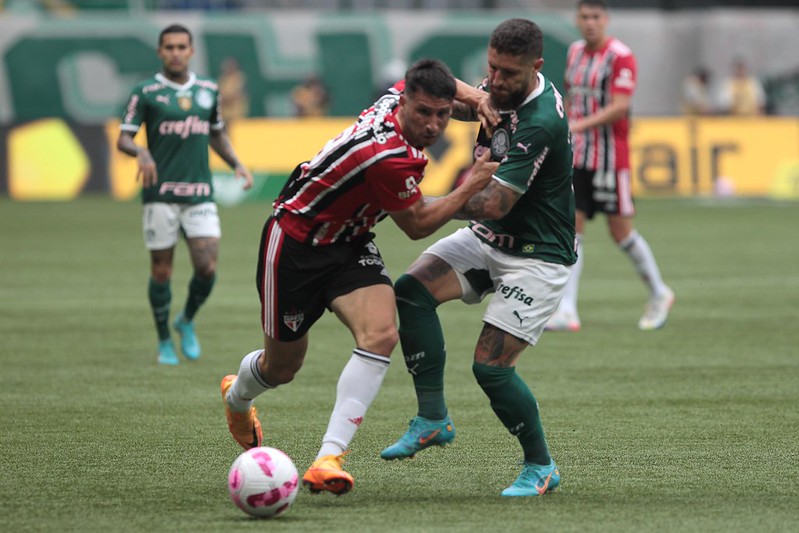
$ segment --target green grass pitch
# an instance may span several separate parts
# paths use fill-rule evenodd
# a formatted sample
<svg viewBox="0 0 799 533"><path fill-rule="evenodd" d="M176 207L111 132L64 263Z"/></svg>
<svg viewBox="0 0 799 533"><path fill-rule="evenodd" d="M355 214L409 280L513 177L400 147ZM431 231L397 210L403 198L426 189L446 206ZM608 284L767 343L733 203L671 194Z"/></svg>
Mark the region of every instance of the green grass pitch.
<svg viewBox="0 0 799 533"><path fill-rule="evenodd" d="M799 204L758 201L649 200L640 202L636 226L649 242L678 298L666 328L652 333L635 329L647 295L626 257L613 246L601 218L588 226L580 307L583 329L579 334L545 333L537 347L526 349L518 368L538 398L548 438L564 479L557 492L535 499L502 499L498 493L517 476L521 456L517 442L498 422L471 374L471 356L483 307L452 302L440 308L448 345L447 393L458 436L451 448L426 450L411 461L383 462L378 452L404 431L415 409L411 382L397 349L384 386L354 441L347 465L356 480L354 491L342 497L301 492L289 513L268 523L249 519L230 502L226 489L227 470L240 451L227 432L218 388L221 377L237 370L242 355L262 345L254 273L258 240L268 204L221 208L223 230L217 286L196 320L203 347L202 360L164 369L155 363L155 334L146 298L148 261L140 233L140 205L90 197L69 203L16 203L0 199L0 407L0 531L797 531L799 516ZM294 382L258 398L268 444L286 450L302 474L316 454L333 403L337 377L353 346L349 333L329 313L312 329L310 354ZM394 278L434 239L409 242L389 220L377 226L378 242ZM173 285L173 314L182 307L190 272L185 245L179 244Z"/></svg>

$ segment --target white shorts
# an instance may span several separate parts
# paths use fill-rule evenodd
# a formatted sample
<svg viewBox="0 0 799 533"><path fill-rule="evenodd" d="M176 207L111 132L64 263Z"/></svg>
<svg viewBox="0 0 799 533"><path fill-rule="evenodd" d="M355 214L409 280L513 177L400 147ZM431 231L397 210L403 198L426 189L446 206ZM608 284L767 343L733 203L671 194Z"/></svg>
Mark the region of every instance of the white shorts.
<svg viewBox="0 0 799 533"><path fill-rule="evenodd" d="M150 250L162 250L174 247L177 243L180 229L187 238L206 237L217 238L221 237L221 230L216 204L211 201L195 205L172 203L150 203L144 204L143 215L143 232L146 248Z"/></svg>
<svg viewBox="0 0 799 533"><path fill-rule="evenodd" d="M484 321L534 345L540 337L547 322L558 306L571 271L571 267L535 259L515 256L500 251L484 243L469 228L461 228L453 234L436 242L424 252L438 257L447 262L457 274L461 284L463 301L469 304L479 303L487 294L494 293L483 317ZM470 280L484 280L482 293L478 294Z"/></svg>

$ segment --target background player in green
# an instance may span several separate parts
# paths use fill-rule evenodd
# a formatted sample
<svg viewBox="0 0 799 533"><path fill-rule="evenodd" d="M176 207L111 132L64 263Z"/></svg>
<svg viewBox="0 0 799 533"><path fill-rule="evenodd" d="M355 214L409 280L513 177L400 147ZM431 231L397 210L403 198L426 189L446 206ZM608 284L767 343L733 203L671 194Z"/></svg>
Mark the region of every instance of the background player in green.
<svg viewBox="0 0 799 533"><path fill-rule="evenodd" d="M526 19L510 19L500 24L491 35L488 50L488 76L479 90L460 82L457 100L471 104L472 108L456 109L455 118L477 119L475 110L488 100L501 114L481 127L475 149L476 158L487 149L501 162L489 185L471 198L461 211L459 217L473 222L429 247L395 283L400 325L399 332L404 357L416 389L419 410L408 431L394 444L381 452L383 459L402 459L434 444L443 445L453 440L456 433L444 400L443 377L445 362L444 338L435 307L456 298L474 304L490 293L494 294L483 317L483 326L474 352L473 373L502 423L518 438L523 450L524 466L516 481L502 492L503 496L537 496L557 487L561 477L548 449L536 400L526 383L516 374L515 366L525 346L536 344L550 315L555 311L576 258L572 180L572 153L562 97L552 83L541 75L543 35L538 25Z"/></svg>
<svg viewBox="0 0 799 533"><path fill-rule="evenodd" d="M151 253L151 275L148 292L158 334L158 363L178 365L178 359L171 340L168 322L171 299L170 281L172 272L174 250L180 231L185 235L194 271L184 309L175 318L173 325L180 335L182 352L190 360L198 359L201 351L194 329L193 320L198 309L207 298L214 284L219 240L221 233L213 191L208 152L209 144L220 157L235 170L236 177L242 179L244 188L252 186L252 176L237 158L225 130L220 111L220 101L216 82L189 71L188 65L194 51L190 31L182 25L169 25L159 35L158 54L163 63L162 71L153 77L143 81L134 88L123 115L117 146L120 151L137 158L138 174L142 176L143 229L146 246ZM137 146L133 139L142 123L146 124L147 148Z"/></svg>

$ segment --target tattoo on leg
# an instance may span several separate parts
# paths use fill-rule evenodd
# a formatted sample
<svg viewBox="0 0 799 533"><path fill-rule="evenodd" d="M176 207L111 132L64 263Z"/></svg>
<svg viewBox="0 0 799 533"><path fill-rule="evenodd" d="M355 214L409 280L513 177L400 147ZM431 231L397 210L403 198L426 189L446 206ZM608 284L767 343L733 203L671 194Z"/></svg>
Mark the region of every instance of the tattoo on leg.
<svg viewBox="0 0 799 533"><path fill-rule="evenodd" d="M195 238L190 240L190 245L189 243L191 261L195 271L202 275L210 275L214 271L216 263L218 251L218 239L212 238Z"/></svg>
<svg viewBox="0 0 799 533"><path fill-rule="evenodd" d="M486 365L504 368L508 368L514 366L519 356L528 343L489 324L484 324L475 349L475 362Z"/></svg>
<svg viewBox="0 0 799 533"><path fill-rule="evenodd" d="M418 276L421 281L431 282L444 276L452 270L451 266L446 262L436 257L433 261L416 271L414 271L414 275Z"/></svg>

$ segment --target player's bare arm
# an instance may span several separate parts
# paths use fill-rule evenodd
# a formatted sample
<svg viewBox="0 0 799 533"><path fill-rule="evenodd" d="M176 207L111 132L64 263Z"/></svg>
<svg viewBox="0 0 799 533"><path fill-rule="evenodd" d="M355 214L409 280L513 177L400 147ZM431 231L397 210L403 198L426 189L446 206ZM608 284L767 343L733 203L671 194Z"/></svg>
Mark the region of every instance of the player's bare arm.
<svg viewBox="0 0 799 533"><path fill-rule="evenodd" d="M138 168L136 178L142 177L142 183L144 187L148 187L157 183L158 180L156 164L147 148L139 146L136 144L131 133L122 131L120 134L117 143L118 150L132 157L137 157Z"/></svg>
<svg viewBox="0 0 799 533"><path fill-rule="evenodd" d="M433 200L423 197L408 209L388 213L398 226L412 239L417 240L430 235L454 217L464 206L471 197L483 189L490 181L500 163L490 161L490 152L486 151L476 162L469 176L463 184L445 196Z"/></svg>
<svg viewBox="0 0 799 533"><path fill-rule="evenodd" d="M485 188L470 198L463 207L453 218L463 220L496 220L505 216L512 208L521 195L512 189L503 185L495 180L492 180Z"/></svg>
<svg viewBox="0 0 799 533"><path fill-rule="evenodd" d="M212 148L230 167L234 169L236 178L244 180L243 189L248 189L252 186L253 178L250 172L239 160L234 151L228 135L224 129L212 131L209 139L209 143Z"/></svg>
<svg viewBox="0 0 799 533"><path fill-rule="evenodd" d="M453 119L465 121L475 121L479 120L485 129L490 133L496 125L500 122L501 118L498 111L491 104L489 94L469 85L461 80L456 79L456 92L455 103L453 109Z"/></svg>
<svg viewBox="0 0 799 533"><path fill-rule="evenodd" d="M625 117L629 113L631 100L631 95L620 93L614 93L611 97L611 102L606 106L600 109L595 113L574 121L570 122L570 132L578 133L601 126L613 123Z"/></svg>

